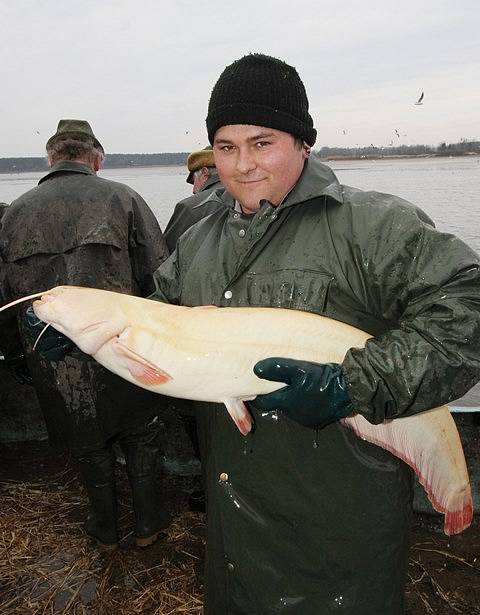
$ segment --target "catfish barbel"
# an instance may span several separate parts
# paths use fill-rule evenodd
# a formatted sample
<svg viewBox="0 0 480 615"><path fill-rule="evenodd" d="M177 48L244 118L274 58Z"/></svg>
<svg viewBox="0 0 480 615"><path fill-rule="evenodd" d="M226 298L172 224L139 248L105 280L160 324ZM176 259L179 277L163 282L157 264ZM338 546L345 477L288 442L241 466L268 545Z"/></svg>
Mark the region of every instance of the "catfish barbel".
<svg viewBox="0 0 480 615"><path fill-rule="evenodd" d="M278 308L240 307L233 308L208 306L191 307L177 306L108 291L70 286L60 286L27 298L42 297L32 305L37 316L71 339L79 348L115 374L143 388L169 396L224 404L243 435L251 430L252 418L244 402L282 387L282 383L260 379L253 373L253 365L268 357L282 357L319 363L341 363L347 351L353 347L363 347L370 336L362 331L342 322L307 312ZM389 420L374 426L358 413L340 420L341 424L352 429L360 437L385 449L412 467L435 509L444 515L444 530L447 535L459 533L471 524L473 516L473 505L468 474L462 446L456 426L446 405L411 416Z"/></svg>

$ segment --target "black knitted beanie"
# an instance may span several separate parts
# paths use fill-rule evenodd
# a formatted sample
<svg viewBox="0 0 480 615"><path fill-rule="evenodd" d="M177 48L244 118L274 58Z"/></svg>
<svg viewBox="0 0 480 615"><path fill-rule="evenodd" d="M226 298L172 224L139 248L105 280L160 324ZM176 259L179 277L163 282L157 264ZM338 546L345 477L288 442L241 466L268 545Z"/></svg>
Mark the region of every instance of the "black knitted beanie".
<svg viewBox="0 0 480 615"><path fill-rule="evenodd" d="M313 125L313 121L308 111L309 105L304 85L295 68L274 57L256 53L247 55L227 66L220 76L211 93L206 121L209 141L212 145L215 133L222 126L234 124L246 124L269 127L286 132L300 138L312 147L315 142L317 133Z"/></svg>

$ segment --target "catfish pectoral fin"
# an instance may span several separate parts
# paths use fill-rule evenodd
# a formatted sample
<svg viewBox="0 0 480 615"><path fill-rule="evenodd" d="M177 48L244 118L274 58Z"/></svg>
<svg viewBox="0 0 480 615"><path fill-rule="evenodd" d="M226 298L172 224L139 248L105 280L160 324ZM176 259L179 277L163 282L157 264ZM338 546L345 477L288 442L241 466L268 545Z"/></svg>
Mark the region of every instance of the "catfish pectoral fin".
<svg viewBox="0 0 480 615"><path fill-rule="evenodd" d="M230 415L234 421L242 435L247 435L251 431L252 425L252 418L245 404L242 400L234 398L224 399L224 403Z"/></svg>
<svg viewBox="0 0 480 615"><path fill-rule="evenodd" d="M173 379L169 374L131 350L119 341L114 342L114 350L119 359L136 381L144 385L157 385L162 384Z"/></svg>

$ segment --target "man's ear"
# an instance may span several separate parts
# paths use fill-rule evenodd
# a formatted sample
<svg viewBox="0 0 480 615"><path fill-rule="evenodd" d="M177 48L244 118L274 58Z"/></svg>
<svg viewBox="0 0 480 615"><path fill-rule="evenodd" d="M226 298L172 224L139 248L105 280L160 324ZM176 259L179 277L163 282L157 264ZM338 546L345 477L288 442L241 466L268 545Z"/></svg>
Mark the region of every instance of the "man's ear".
<svg viewBox="0 0 480 615"><path fill-rule="evenodd" d="M96 172L98 172L101 167L102 159L102 158L101 154L96 154L93 165L93 170Z"/></svg>
<svg viewBox="0 0 480 615"><path fill-rule="evenodd" d="M202 167L201 172L202 176L207 180L210 174L208 167Z"/></svg>

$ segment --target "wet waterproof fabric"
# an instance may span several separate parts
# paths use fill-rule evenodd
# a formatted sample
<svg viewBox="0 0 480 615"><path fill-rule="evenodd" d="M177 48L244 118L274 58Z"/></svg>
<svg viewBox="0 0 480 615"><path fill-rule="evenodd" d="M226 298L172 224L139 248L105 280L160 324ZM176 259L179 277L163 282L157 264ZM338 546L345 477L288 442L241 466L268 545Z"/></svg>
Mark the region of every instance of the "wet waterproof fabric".
<svg viewBox="0 0 480 615"><path fill-rule="evenodd" d="M155 273L157 299L183 305L272 306L305 310L335 318L366 330L375 337L364 350L350 350L343 363L354 407L372 421L418 412L460 396L480 378L480 260L461 240L436 230L426 214L398 197L341 186L330 168L310 158L297 185L277 209L265 201L254 216L235 211L231 196L212 193L211 198L228 206L205 218L181 237L176 251ZM351 615L401 615L407 560L407 538L412 502L412 473L406 465L382 449L364 441L337 422L317 431L297 424L278 412L252 411L256 427L247 437L241 436L222 405L204 404L198 410L208 509L205 615L315 615L340 612Z"/></svg>
<svg viewBox="0 0 480 615"><path fill-rule="evenodd" d="M19 384L30 384L30 377L19 335L15 313L12 311L0 312L0 354L5 358L0 361L0 369L4 368L10 372ZM7 282L7 275L6 266L0 255L0 306L7 302L7 298L4 294ZM0 203L0 222L8 206L6 203Z"/></svg>
<svg viewBox="0 0 480 615"><path fill-rule="evenodd" d="M11 300L62 284L94 287L146 296L152 289L152 273L166 257L167 249L155 216L141 197L128 186L98 177L86 166L76 162L64 161L55 165L36 187L15 200L8 208L3 218L0 236L0 253L6 265L7 280L3 290L6 300ZM75 455L101 448L118 433L141 428L161 409L162 398L132 385L112 374L78 350L67 355L63 361L51 362L32 352L32 344L21 328L22 338L36 391L46 422L51 444L58 449L68 449ZM25 311L28 304L23 304L20 309Z"/></svg>
<svg viewBox="0 0 480 615"><path fill-rule="evenodd" d="M217 201L210 201L208 197L211 192L222 188L217 172L215 168L209 168L210 175L203 188L193 195L184 199L176 204L174 211L165 229L164 234L170 253L174 251L179 238L186 230L204 217L224 206Z"/></svg>
<svg viewBox="0 0 480 615"><path fill-rule="evenodd" d="M1 304L5 303L6 301L4 293L6 286L6 268L5 264L2 259L0 253L0 300ZM1 221L3 216L7 209L8 205L5 203L0 203L0 229L1 227Z"/></svg>

